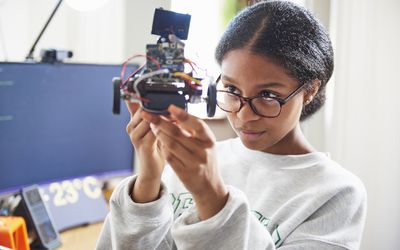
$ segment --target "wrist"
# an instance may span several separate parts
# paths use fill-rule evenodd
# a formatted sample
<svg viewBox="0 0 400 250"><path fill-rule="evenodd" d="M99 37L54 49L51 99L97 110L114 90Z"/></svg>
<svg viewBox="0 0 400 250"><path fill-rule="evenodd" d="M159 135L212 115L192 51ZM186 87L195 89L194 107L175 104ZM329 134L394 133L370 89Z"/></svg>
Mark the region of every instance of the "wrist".
<svg viewBox="0 0 400 250"><path fill-rule="evenodd" d="M154 153L152 148L140 148L142 149L138 149L135 151L136 155L134 156L137 156L141 164L142 165L155 164L159 158L159 156L156 151Z"/></svg>
<svg viewBox="0 0 400 250"><path fill-rule="evenodd" d="M159 178L149 178L143 177L139 175L136 180L133 186L133 189L131 193L131 197L134 202L139 203L146 203L154 201L158 199L159 197L161 186L161 179Z"/></svg>
<svg viewBox="0 0 400 250"><path fill-rule="evenodd" d="M222 184L217 187L212 188L201 194L193 194L193 198L195 202L196 206L198 210L200 220L205 220L210 218L214 216L223 209L227 202L229 195L228 190L224 184Z"/></svg>

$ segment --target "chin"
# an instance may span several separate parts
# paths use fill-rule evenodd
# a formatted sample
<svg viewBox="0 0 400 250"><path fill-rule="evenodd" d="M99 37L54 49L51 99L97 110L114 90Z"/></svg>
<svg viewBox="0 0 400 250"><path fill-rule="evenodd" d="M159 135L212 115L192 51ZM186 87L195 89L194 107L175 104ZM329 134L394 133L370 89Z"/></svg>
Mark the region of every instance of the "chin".
<svg viewBox="0 0 400 250"><path fill-rule="evenodd" d="M265 151L269 146L268 144L260 142L261 141L252 141L244 140L241 138L240 138L244 146L249 149L254 150L261 151Z"/></svg>

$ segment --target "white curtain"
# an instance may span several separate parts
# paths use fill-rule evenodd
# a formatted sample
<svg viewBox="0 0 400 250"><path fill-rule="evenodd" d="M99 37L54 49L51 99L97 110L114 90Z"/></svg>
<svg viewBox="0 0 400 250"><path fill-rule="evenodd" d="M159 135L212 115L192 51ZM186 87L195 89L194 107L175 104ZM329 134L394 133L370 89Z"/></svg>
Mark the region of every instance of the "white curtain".
<svg viewBox="0 0 400 250"><path fill-rule="evenodd" d="M368 216L361 249L399 249L400 221L400 100L400 82L399 78L400 68L400 0L353 0L349 1L341 0L332 0L331 5L331 34L334 41L335 57L335 68L334 79L330 84L334 85L332 104L332 111L330 119L326 119L326 136L325 140L326 150L331 152L333 158L361 178L366 187L368 195Z"/></svg>

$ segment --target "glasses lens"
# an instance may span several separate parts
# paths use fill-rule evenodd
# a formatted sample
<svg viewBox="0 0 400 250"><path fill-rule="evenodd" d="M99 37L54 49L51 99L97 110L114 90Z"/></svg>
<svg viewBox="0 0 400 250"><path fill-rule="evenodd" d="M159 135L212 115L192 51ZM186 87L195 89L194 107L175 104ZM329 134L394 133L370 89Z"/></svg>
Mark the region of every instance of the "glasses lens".
<svg viewBox="0 0 400 250"><path fill-rule="evenodd" d="M231 93L224 91L217 91L217 103L218 107L225 111L230 112L235 112L239 110L240 106L240 98L237 96Z"/></svg>
<svg viewBox="0 0 400 250"><path fill-rule="evenodd" d="M259 98L254 98L252 102L254 108L258 114L263 116L270 117L275 117L279 115L281 110L281 106L279 102L276 100L272 98L266 97L257 97Z"/></svg>

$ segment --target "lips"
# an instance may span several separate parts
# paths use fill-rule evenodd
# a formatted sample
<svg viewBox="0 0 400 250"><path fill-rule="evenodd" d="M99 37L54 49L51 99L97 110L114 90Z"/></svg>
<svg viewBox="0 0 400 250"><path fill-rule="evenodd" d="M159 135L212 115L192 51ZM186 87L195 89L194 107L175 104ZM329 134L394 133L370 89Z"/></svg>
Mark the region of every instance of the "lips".
<svg viewBox="0 0 400 250"><path fill-rule="evenodd" d="M245 140L252 141L257 140L267 131L249 130L250 129L237 128L236 130L239 134L240 137Z"/></svg>

